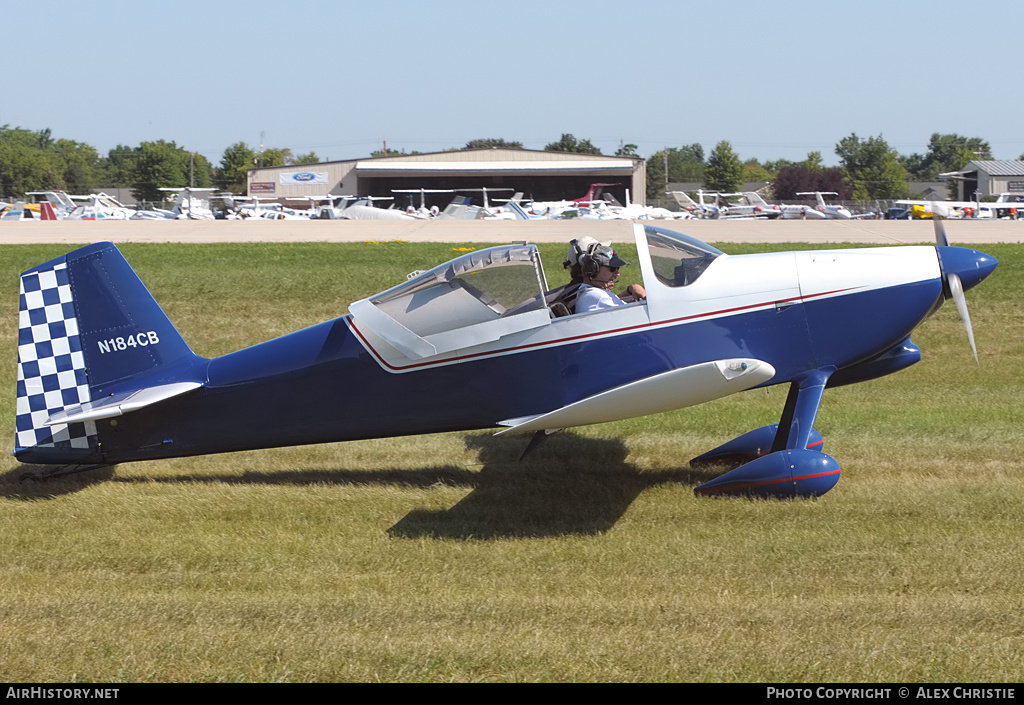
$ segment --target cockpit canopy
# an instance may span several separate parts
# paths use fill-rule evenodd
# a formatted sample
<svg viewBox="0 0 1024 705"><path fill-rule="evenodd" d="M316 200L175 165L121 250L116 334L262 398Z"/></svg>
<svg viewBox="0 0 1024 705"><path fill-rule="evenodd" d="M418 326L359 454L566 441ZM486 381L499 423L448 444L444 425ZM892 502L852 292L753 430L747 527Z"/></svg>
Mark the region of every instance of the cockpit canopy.
<svg viewBox="0 0 1024 705"><path fill-rule="evenodd" d="M512 333L549 324L551 318L543 295L547 287L539 254L535 245L520 244L493 247L469 253L425 272L412 272L407 281L377 295L352 304L350 311L357 322L364 324L393 346L411 358L424 357L491 341Z"/></svg>
<svg viewBox="0 0 1024 705"><path fill-rule="evenodd" d="M418 295L416 309L448 292L461 289L499 315L503 315L522 302L542 292L546 286L539 254L536 245L518 244L498 246L471 252L425 272L420 271L411 273L407 281L371 298L372 303L394 310L394 301L411 302L411 297ZM538 300L538 308L544 301Z"/></svg>
<svg viewBox="0 0 1024 705"><path fill-rule="evenodd" d="M355 322L410 358L422 358L483 344L511 334L534 329L550 324L555 315L549 307L555 292L549 292L537 246L525 243L492 247L468 253L427 271L412 272L406 281L381 293L354 303L349 307ZM662 284L671 287L683 287L693 283L721 252L691 237L652 226L636 227L637 238L644 238L648 247L637 250L649 252L653 273Z"/></svg>

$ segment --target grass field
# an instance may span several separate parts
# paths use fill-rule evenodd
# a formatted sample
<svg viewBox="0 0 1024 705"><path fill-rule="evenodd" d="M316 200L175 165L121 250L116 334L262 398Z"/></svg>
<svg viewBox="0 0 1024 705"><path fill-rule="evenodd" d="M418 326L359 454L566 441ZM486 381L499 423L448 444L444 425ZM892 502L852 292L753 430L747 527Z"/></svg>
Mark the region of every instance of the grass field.
<svg viewBox="0 0 1024 705"><path fill-rule="evenodd" d="M692 488L709 477L689 468L687 459L754 427L778 420L786 389L756 390L689 410L559 433L523 463L516 462L524 441L477 432L317 446L128 465L38 484L18 481L25 469L4 453L0 474L0 682L253 681L633 681L1014 682L1024 677L1024 526L1024 381L1019 371L1024 361L1024 254L1017 244L981 248L1000 259L998 271L968 295L982 366L976 366L954 308L947 304L914 335L924 360L896 375L827 392L816 424L844 473L837 487L817 501L770 501L694 498ZM350 302L401 281L406 272L443 262L464 244L359 243L351 244L123 245L122 250L197 353L214 356L344 313ZM0 257L0 437L13 447L18 272L65 252L62 246L3 246ZM564 245L541 246L551 280L560 279Z"/></svg>

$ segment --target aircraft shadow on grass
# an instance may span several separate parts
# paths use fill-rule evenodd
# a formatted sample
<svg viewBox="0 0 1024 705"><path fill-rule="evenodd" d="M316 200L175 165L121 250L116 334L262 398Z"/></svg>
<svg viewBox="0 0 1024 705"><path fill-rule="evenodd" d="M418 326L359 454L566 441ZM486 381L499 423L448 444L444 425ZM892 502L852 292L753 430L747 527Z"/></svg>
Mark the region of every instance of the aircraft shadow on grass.
<svg viewBox="0 0 1024 705"><path fill-rule="evenodd" d="M570 432L552 435L544 446L517 463L523 447L523 439L474 434L466 437L467 447L478 452L481 468L475 475L473 490L452 507L442 510L414 510L388 530L390 536L477 539L516 537L535 538L574 534L586 535L602 533L613 527L640 493L647 488L666 483L697 484L707 478L702 474L685 469L646 474L627 461L628 450L621 440L589 438Z"/></svg>
<svg viewBox="0 0 1024 705"><path fill-rule="evenodd" d="M386 531L393 537L412 538L425 537L475 539L597 534L610 530L644 489L664 484L697 485L717 473L689 467L644 473L627 461L628 449L620 439L588 438L569 431L552 435L544 445L519 462L523 447L523 438L477 434L465 436L466 447L478 454L479 469L469 470L455 466L432 466L415 469L371 470L285 470L274 472L247 472L237 476L184 474L178 476L118 478L114 468L108 467L41 481L25 481L27 471L39 473L39 466L20 466L0 477L0 497L26 500L53 499L104 482L220 483L262 485L309 485L313 484L428 488L440 485L472 489L451 508L440 510L413 510Z"/></svg>

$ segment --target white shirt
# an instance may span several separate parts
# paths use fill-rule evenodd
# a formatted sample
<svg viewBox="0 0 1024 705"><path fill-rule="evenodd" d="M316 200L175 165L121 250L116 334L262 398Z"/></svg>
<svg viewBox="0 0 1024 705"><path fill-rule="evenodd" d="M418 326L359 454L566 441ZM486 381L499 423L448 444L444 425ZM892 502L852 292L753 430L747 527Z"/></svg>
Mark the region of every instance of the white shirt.
<svg viewBox="0 0 1024 705"><path fill-rule="evenodd" d="M584 283L579 289L576 300L575 313L582 313L596 311L621 306L627 303L608 290L598 288Z"/></svg>

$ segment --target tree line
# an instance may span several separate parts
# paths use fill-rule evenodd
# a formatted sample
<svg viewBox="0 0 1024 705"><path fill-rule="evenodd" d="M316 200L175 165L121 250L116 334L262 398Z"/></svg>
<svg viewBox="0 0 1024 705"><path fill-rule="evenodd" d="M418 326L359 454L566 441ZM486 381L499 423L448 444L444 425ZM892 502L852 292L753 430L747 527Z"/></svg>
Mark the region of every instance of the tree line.
<svg viewBox="0 0 1024 705"><path fill-rule="evenodd" d="M136 200L155 202L164 199L160 187L215 187L234 193L244 193L247 187L247 170L259 166L278 166L319 162L314 152L297 155L287 148L268 148L258 152L241 141L224 150L220 164L214 167L203 155L188 150L172 141L143 142L135 147L117 145L103 157L93 146L71 140L53 138L49 129L34 131L2 125L0 129L0 198L18 198L28 191L61 190L77 194L87 194L110 188L129 188Z"/></svg>
<svg viewBox="0 0 1024 705"><path fill-rule="evenodd" d="M799 191L836 191L841 200L893 199L911 197L909 181L934 181L939 173L959 170L971 160L992 159L990 144L982 138L933 133L925 154L899 155L881 136L862 138L852 133L834 146L840 166L824 167L821 152L810 152L804 161L741 159L728 141L720 141L706 158L701 144L666 147L647 158L647 200L660 199L669 183L699 183L707 191L736 192L745 182L762 181L771 183L774 197L779 200L792 200ZM4 125L0 127L0 198L16 198L28 191L54 189L85 194L108 188L129 188L138 201L161 201L160 187L215 187L234 193L245 193L249 168L319 163L316 152L295 155L287 148L254 149L242 141L225 148L219 166L171 141L143 142L135 147L119 145L103 156L89 144L53 137L49 128L36 131ZM603 153L590 141L564 132L559 139L545 145L544 150L599 155ZM524 148L521 142L496 138L480 138L449 150L489 148ZM634 144L620 143L614 155L641 158ZM370 156L392 156L406 153L385 147Z"/></svg>
<svg viewBox="0 0 1024 705"><path fill-rule="evenodd" d="M803 161L795 162L783 159L761 163L756 159L741 160L728 141L719 142L705 161L701 144L666 148L647 159L647 193L650 200L664 192L666 183L700 183L707 191L734 192L745 182L762 181L770 183L776 200L796 200L796 193L811 191L835 191L841 200L866 201L905 198L915 195L910 192L910 181L936 181L939 174L959 170L972 160L989 160L993 159L989 142L977 137L932 133L926 154L899 155L881 136L864 138L852 134L840 140L834 148L841 165L833 167L823 167L821 152L810 152ZM955 195L955 182L950 181L951 195Z"/></svg>

